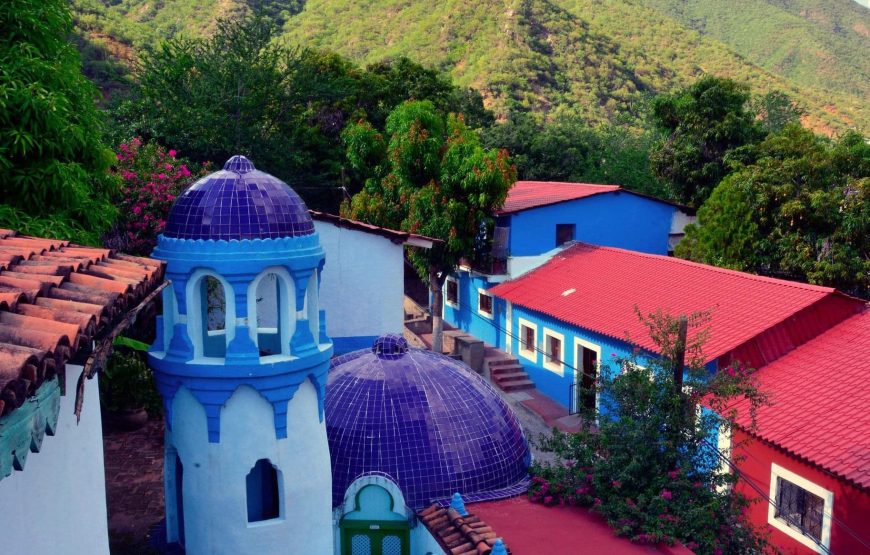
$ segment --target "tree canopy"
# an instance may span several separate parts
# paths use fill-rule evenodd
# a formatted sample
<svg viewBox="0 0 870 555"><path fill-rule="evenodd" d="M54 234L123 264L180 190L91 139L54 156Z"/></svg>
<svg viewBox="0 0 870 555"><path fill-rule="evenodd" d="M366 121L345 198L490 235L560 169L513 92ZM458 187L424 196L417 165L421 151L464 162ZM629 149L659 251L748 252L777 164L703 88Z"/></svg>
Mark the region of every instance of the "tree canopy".
<svg viewBox="0 0 870 555"><path fill-rule="evenodd" d="M10 0L0 3L0 25L4 30L0 43L0 198L0 226L13 228L25 233L46 236L61 236L81 242L98 243L101 235L111 224L116 214L110 200L119 182L107 172L112 160L112 152L101 143L102 123L95 102L97 90L82 74L79 53L67 39L71 29L71 19L65 0Z"/></svg>
<svg viewBox="0 0 870 555"><path fill-rule="evenodd" d="M287 181L313 207L336 210L347 185L353 191L356 175L346 175L347 164L340 134L349 122L364 118L381 131L390 112L397 104L409 99L429 99L442 114L453 111L467 113L476 126L493 121L477 92L458 88L435 71L403 58L384 61L365 70L335 53L297 48L276 40L278 31L273 21L261 16L250 16L239 20L218 22L214 35L200 39L174 38L144 57L131 98L121 103L113 113L120 124L116 131L116 142L135 136L156 140L180 150L195 161L219 163L237 153L248 155L260 167Z"/></svg>
<svg viewBox="0 0 870 555"><path fill-rule="evenodd" d="M667 136L652 150L651 161L653 170L659 178L671 184L676 198L681 202L699 207L728 172L724 159L728 151L760 140L763 135L755 113L749 108L750 92L747 86L728 79L706 75L686 89L674 94L657 96L652 103L652 120Z"/></svg>
<svg viewBox="0 0 870 555"><path fill-rule="evenodd" d="M794 124L779 134L771 135L764 141L735 155L735 169L716 188L708 201L698 210L698 224L687 227L685 240L678 245L677 255L697 261L839 288L866 298L870 292L870 146L857 133L847 133L834 143Z"/></svg>
<svg viewBox="0 0 870 555"><path fill-rule="evenodd" d="M409 258L423 280L429 284L435 296L434 314L440 314L441 286L448 273L453 270L461 258L483 253L495 210L502 205L516 175L505 151L483 148L477 133L468 127L460 115L441 115L431 101L408 101L396 107L387 118L384 136L365 120L350 126L341 134L347 146L347 155L354 169L367 177L363 189L342 206L342 214L347 217L432 237L444 241L427 250L411 249Z"/></svg>

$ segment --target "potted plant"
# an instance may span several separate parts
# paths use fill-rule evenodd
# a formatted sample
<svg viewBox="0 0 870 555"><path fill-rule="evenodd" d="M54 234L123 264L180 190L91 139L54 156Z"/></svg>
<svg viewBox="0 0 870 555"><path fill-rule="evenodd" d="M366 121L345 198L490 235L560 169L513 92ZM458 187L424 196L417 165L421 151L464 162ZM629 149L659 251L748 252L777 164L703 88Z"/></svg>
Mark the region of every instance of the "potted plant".
<svg viewBox="0 0 870 555"><path fill-rule="evenodd" d="M156 389L153 376L143 358L147 345L127 338L118 338L115 343L116 349L109 358L100 380L101 400L107 419L107 423L114 428L129 431L139 429L147 422L149 414L156 415L161 414L161 399Z"/></svg>

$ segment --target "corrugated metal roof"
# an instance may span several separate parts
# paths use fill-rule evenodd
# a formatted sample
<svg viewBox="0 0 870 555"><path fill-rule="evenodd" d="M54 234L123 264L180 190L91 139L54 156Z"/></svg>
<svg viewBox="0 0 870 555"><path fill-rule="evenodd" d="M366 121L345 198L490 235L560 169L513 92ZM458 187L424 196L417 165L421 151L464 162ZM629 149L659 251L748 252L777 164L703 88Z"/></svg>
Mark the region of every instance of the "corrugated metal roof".
<svg viewBox="0 0 870 555"><path fill-rule="evenodd" d="M758 409L755 435L806 461L823 468L865 489L870 489L870 390L867 384L870 379L870 308L842 322L757 372L760 390L769 394L772 404ZM741 415L737 422L744 427L749 427L748 405L745 401L736 405Z"/></svg>
<svg viewBox="0 0 870 555"><path fill-rule="evenodd" d="M551 316L559 320L621 340L630 337L635 344L652 351L657 349L635 313L636 306L644 315L659 310L674 316L712 310L712 315L708 327L709 338L704 347L706 360L714 360L739 348L749 351L766 346L760 339L768 341L766 357L776 357L834 324L861 310L864 302L843 295L834 289L748 274L668 257L579 243L567 249L539 268L520 277L493 287L490 292L511 302ZM790 334L793 344L785 345L771 330ZM770 358L743 360L752 363Z"/></svg>
<svg viewBox="0 0 870 555"><path fill-rule="evenodd" d="M7 414L22 404L45 380L53 378L63 367L67 360L85 354L96 339L163 280L163 264L157 261L115 253L107 249L73 246L68 241L18 236L14 231L0 229L0 415Z"/></svg>
<svg viewBox="0 0 870 555"><path fill-rule="evenodd" d="M517 181L510 190L503 207L496 214L506 214L520 211L525 209L553 204L621 190L621 186L613 185L601 185L580 183L535 181Z"/></svg>

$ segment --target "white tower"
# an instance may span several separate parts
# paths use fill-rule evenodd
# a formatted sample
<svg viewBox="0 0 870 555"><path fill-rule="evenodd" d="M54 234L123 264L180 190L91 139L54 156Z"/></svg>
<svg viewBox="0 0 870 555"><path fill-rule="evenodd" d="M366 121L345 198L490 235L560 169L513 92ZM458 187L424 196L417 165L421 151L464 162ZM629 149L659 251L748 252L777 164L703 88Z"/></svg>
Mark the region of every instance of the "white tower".
<svg viewBox="0 0 870 555"><path fill-rule="evenodd" d="M189 555L332 554L331 489L330 459L323 413L325 384L332 348L318 304L318 285L325 258L306 205L286 184L254 168L246 158L235 155L221 170L198 181L177 199L153 256L167 262L166 276L173 284L164 290L163 312L149 357L163 399L166 416L165 475L167 530L168 541L182 543Z"/></svg>

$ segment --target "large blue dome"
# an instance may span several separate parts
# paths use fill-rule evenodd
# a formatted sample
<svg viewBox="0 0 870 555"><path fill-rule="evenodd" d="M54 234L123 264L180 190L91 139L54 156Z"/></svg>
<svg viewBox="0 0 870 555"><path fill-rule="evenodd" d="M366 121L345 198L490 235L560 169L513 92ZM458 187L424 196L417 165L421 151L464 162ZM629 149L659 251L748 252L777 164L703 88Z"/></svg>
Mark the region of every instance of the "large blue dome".
<svg viewBox="0 0 870 555"><path fill-rule="evenodd" d="M459 491L466 500L496 499L516 495L527 488L530 452L521 427L512 411L490 385L461 362L429 351L409 349L401 336L384 336L369 350L358 351L336 358L330 371L326 390L325 411L333 474L333 507L341 504L349 484L364 474L386 474L399 485L409 506L416 510Z"/></svg>
<svg viewBox="0 0 870 555"><path fill-rule="evenodd" d="M304 201L287 185L273 176L255 169L252 163L244 156L233 156L225 164L222 170L211 174L199 180L181 194L171 209L164 232L167 237L187 239L238 240L245 239L270 239L310 235L314 233L314 225Z"/></svg>

